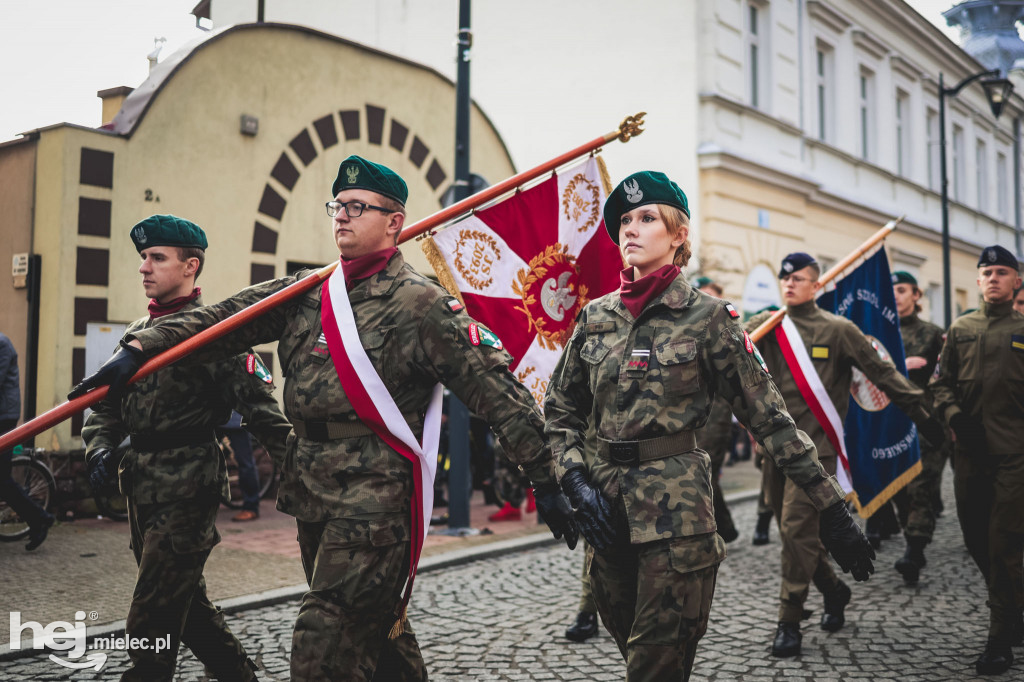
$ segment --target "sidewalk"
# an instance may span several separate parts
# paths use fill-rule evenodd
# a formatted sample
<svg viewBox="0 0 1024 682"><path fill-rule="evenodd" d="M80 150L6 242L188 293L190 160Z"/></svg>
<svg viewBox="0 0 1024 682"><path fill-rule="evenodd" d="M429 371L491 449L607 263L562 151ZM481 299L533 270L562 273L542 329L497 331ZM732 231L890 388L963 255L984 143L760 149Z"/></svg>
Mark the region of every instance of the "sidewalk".
<svg viewBox="0 0 1024 682"><path fill-rule="evenodd" d="M23 542L0 545L0 573L5 581L0 594L0 613L19 611L22 624L31 620L45 625L55 621L73 622L77 611L84 611L90 637L123 628L134 584L136 566L129 545L128 524L100 518L76 520L55 525L45 543L34 552L25 552ZM259 520L240 524L230 520L237 511L221 507L217 524L222 540L209 557L205 572L209 597L226 609L235 611L293 598L304 591L305 579L300 562L294 518L276 511L272 500L263 500ZM419 570L423 572L554 541L546 527L537 523L537 514L524 514L521 521L491 523L486 518L498 509L484 503L481 491L475 491L471 501L471 525L480 533L461 537L432 534L427 539ZM722 484L728 499L756 494L761 474L747 461L723 470ZM0 617L0 660L10 653L10 619ZM435 509L436 516L445 509Z"/></svg>

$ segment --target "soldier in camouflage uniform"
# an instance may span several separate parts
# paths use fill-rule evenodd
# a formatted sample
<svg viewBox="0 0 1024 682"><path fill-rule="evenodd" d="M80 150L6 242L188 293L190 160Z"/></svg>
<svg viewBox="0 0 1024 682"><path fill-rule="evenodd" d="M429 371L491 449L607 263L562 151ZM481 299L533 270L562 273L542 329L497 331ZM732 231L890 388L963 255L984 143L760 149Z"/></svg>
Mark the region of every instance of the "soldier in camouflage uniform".
<svg viewBox="0 0 1024 682"><path fill-rule="evenodd" d="M222 493L227 491L226 469L213 429L226 420L234 408L246 418L249 428L270 452L281 458L290 428L271 393L270 375L251 351L220 362L185 368L175 365L161 370L132 385L122 397L98 403L82 430L91 482L98 492L118 485L127 497L132 549L139 565L136 586L127 619L126 634L152 642L167 635L171 637L168 650L130 649L131 666L121 680L171 680L180 643L187 645L218 680L255 680L254 669L239 641L230 632L221 613L207 598L202 568L220 537L214 524ZM193 285L202 268L207 240L202 230L191 222L168 215L155 215L133 226L130 234L143 260L140 270L147 295L151 296L150 315L128 325L129 334L155 326L165 314L202 307L201 291ZM131 436L131 448L119 463L116 449L126 436Z"/></svg>
<svg viewBox="0 0 1024 682"><path fill-rule="evenodd" d="M929 413L929 402L923 391L898 372L893 364L883 361L865 335L849 320L820 309L814 297L820 287L818 263L808 253L789 254L783 261L779 274L788 315L795 326L819 377L840 418L845 418L849 402L853 367L858 368L918 425L921 433L940 445L944 439L942 427ZM762 465L763 487L778 523L782 542L782 577L778 625L771 653L782 658L800 654L802 637L800 626L811 582L823 593L825 604L820 626L827 631L838 631L845 623L845 608L851 597L851 589L836 576L819 539L819 506L788 480L774 463L766 459ZM821 464L828 473L835 474L838 455L799 389L775 334L769 332L758 344L766 362L798 427L813 439ZM772 314L766 312L754 316L747 323L748 330L754 330Z"/></svg>
<svg viewBox="0 0 1024 682"><path fill-rule="evenodd" d="M987 582L990 619L988 642L975 664L978 674L1000 674L1013 664L1012 646L1020 646L1024 637L1024 569L1021 564L1024 553L1024 316L1012 309L1012 293L1021 283L1017 259L1005 248L992 245L983 250L979 262L978 284L983 300L982 307L953 321L942 349L939 372L930 385L938 409L952 429L955 439L954 488L958 515L966 547Z"/></svg>
<svg viewBox="0 0 1024 682"><path fill-rule="evenodd" d="M924 440L920 443L922 471L894 497L906 541L906 552L894 565L907 584L912 585L918 583L920 571L926 564L924 549L931 541L938 513L933 503L940 494L941 478L946 459L947 448L933 448ZM935 370L945 334L941 328L919 318L921 307L918 302L922 295L915 278L908 272L898 271L893 274L894 293L903 341L909 380L925 391L930 402L931 398L927 386Z"/></svg>
<svg viewBox="0 0 1024 682"><path fill-rule="evenodd" d="M296 517L302 561L310 588L302 600L293 635L291 665L292 680L422 680L427 675L414 634L409 626L389 632L402 618L402 590L409 574L413 465L359 420L335 369L321 323L321 290L316 288L255 319L196 354L200 357L229 355L248 345L276 341L284 375L284 411L295 428L282 468L277 508ZM350 302L363 348L417 438L422 436L424 414L436 382L443 383L476 414L487 420L505 449L535 484L538 509L558 538L564 532L571 547L577 541L570 510L554 479L554 466L534 398L508 371L510 358L496 338L471 319L457 299L407 265L395 246L405 218L406 184L393 170L353 155L341 163L328 208L336 243L342 255ZM253 286L219 303L168 318L163 324L127 337L147 354L168 348L308 275L304 272ZM118 359L110 359L111 369L95 375L97 384L118 380ZM130 368L139 358L122 361Z"/></svg>
<svg viewBox="0 0 1024 682"><path fill-rule="evenodd" d="M813 444L794 424L730 304L695 291L679 273L689 258L689 210L685 194L662 173L642 172L628 177L610 195L604 207L604 222L627 263L619 290L587 304L550 380L545 401L546 428L561 470L561 483L574 507L580 531L592 546L587 554L592 590L603 622L614 638L626 662L628 680L689 679L698 641L706 630L719 563L725 558L725 544L715 530L709 456L697 447L695 431L706 423L715 395L726 397L732 410L829 519L836 520L826 533L839 561L861 579L868 577L874 552L850 517L838 484L818 465ZM597 435L596 457L588 468L582 452L588 425L592 425Z"/></svg>

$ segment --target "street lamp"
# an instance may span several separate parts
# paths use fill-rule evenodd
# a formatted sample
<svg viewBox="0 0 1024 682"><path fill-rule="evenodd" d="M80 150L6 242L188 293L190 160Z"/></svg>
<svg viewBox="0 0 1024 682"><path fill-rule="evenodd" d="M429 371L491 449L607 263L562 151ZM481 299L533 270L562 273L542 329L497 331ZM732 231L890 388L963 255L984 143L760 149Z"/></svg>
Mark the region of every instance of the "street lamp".
<svg viewBox="0 0 1024 682"><path fill-rule="evenodd" d="M942 229L944 322L947 327L952 321L949 225L945 111L945 96L955 96L965 87L976 80L986 78L981 82L994 117L998 118L1006 101L1013 92L1013 84L1006 78L1000 78L1000 71L996 69L975 74L966 78L953 87L945 89L943 75L940 71L939 82L940 172Z"/></svg>

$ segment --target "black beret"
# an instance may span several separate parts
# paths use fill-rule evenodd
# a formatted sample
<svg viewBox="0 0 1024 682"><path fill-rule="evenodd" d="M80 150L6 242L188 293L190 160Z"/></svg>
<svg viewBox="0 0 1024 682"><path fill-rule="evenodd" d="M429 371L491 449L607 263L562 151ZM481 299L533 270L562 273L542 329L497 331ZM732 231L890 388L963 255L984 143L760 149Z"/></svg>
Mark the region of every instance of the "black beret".
<svg viewBox="0 0 1024 682"><path fill-rule="evenodd" d="M914 286L918 286L918 283L915 277L908 272L904 271L897 271L892 273L892 284L909 284Z"/></svg>
<svg viewBox="0 0 1024 682"><path fill-rule="evenodd" d="M676 183L670 180L664 173L651 171L642 171L629 176L620 183L607 198L602 211L606 229L614 243L619 244L618 234L621 216L631 210L640 206L652 204L663 204L673 206L680 209L690 218L687 197Z"/></svg>
<svg viewBox="0 0 1024 682"><path fill-rule="evenodd" d="M806 253L802 252L796 252L788 255L783 259L778 276L781 279L793 273L817 262L813 257Z"/></svg>
<svg viewBox="0 0 1024 682"><path fill-rule="evenodd" d="M1003 247L998 245L994 245L985 248L982 252L978 263L978 267L992 266L997 265L1005 266L1017 271L1019 270L1019 264L1017 260L1010 251Z"/></svg>
<svg viewBox="0 0 1024 682"><path fill-rule="evenodd" d="M397 201L404 206L408 197L408 188L406 183L396 172L385 166L367 160L355 155L351 155L340 164L338 174L332 188L333 196L346 189L362 189L372 191Z"/></svg>
<svg viewBox="0 0 1024 682"><path fill-rule="evenodd" d="M147 248L158 246L192 247L201 249L205 251L208 246L207 238L203 230L197 225L188 220L171 215L163 214L157 214L144 219L131 228L130 236L139 252Z"/></svg>

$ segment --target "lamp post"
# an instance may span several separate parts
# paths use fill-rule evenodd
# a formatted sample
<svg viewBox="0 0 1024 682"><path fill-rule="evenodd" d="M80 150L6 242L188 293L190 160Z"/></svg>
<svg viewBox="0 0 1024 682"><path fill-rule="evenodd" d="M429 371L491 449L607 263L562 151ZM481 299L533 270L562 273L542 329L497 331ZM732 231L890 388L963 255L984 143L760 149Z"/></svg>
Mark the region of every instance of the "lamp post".
<svg viewBox="0 0 1024 682"><path fill-rule="evenodd" d="M964 79L951 88L944 87L943 75L940 71L939 81L940 175L942 227L943 276L944 326L948 326L952 321L950 247L948 205L948 190L945 117L945 97L955 96L965 87L976 80L986 78L982 83L994 117L998 119L1005 103L1009 98L1013 90L1013 84L1006 78L999 78L1001 72L997 69L974 74Z"/></svg>

